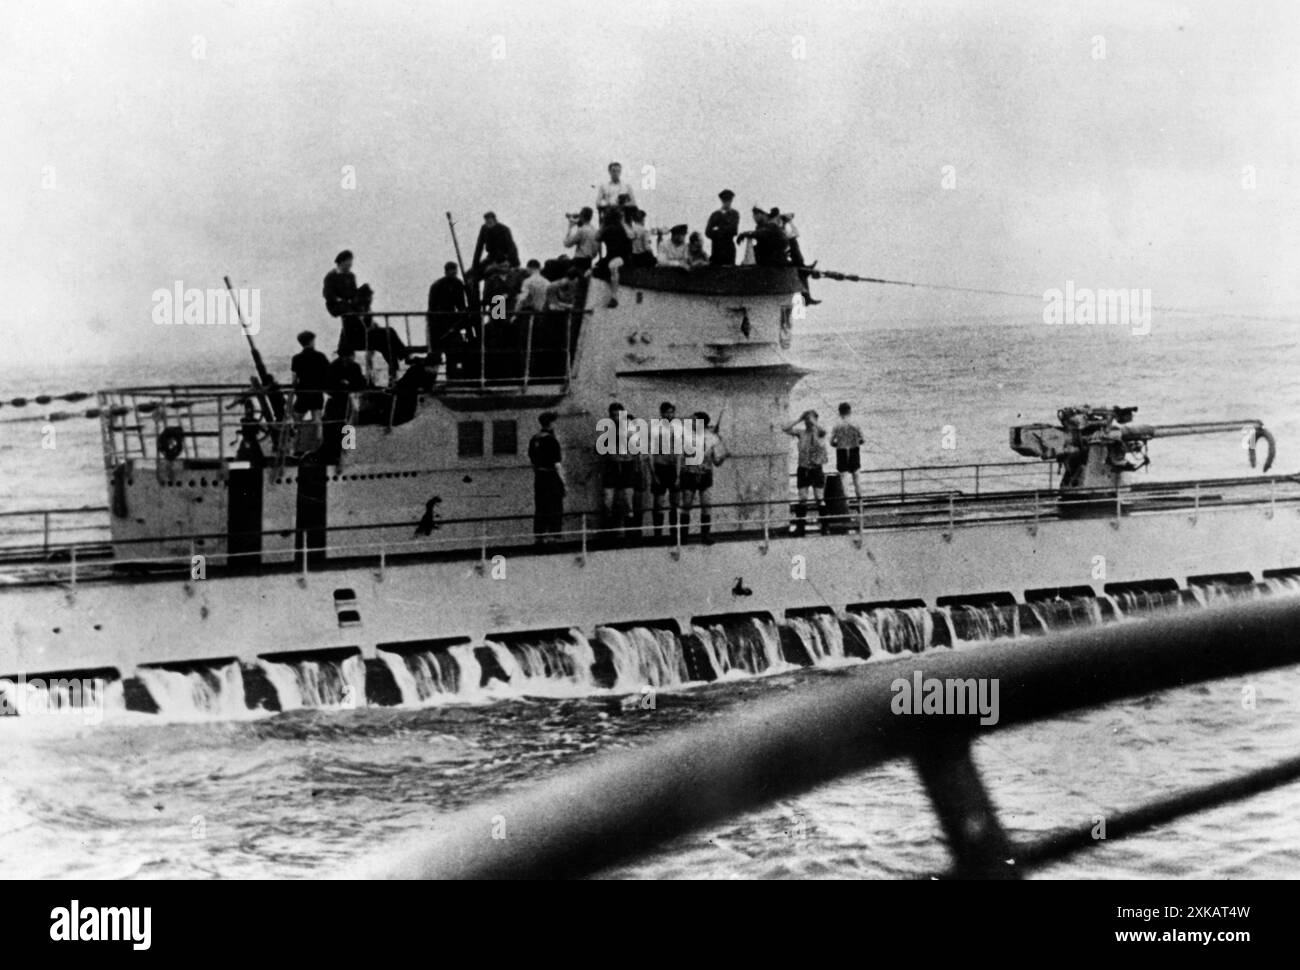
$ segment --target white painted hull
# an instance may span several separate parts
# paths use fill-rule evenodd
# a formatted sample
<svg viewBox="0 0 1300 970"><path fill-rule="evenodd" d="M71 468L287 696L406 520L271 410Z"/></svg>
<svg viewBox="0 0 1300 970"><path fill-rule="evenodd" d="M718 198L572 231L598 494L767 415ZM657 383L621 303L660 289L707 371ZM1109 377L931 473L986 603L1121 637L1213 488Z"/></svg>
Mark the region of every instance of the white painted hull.
<svg viewBox="0 0 1300 970"><path fill-rule="evenodd" d="M684 630L698 617L828 608L838 611L855 604L918 600L933 606L940 597L1008 593L1023 602L1026 590L1089 587L1100 595L1107 584L1173 579L1181 588L1191 576L1248 572L1256 582L1268 571L1300 568L1300 506L1287 502L1210 509L1146 512L1114 518L959 523L953 531L932 526L870 529L863 535L775 537L769 542L725 538L710 546L687 544L678 557L664 546L592 550L584 558L568 553L508 555L496 566L469 561L333 566L308 573L284 572L187 582L179 578L93 581L69 586L17 586L0 591L0 677L110 668L126 679L143 665L237 658L247 664L278 653L354 649L371 659L386 645L463 639L476 646L498 634L575 628L589 635L600 625L672 620ZM336 607L336 590L355 594ZM343 606L357 613L359 623L340 615ZM734 593L738 578L751 595Z"/></svg>

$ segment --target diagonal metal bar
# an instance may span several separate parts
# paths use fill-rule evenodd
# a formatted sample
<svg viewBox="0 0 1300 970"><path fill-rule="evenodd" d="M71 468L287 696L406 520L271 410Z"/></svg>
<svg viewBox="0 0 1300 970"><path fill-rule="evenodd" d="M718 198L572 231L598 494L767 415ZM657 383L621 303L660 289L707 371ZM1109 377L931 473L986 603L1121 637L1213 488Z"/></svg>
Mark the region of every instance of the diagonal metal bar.
<svg viewBox="0 0 1300 970"><path fill-rule="evenodd" d="M1274 765L1195 789L1186 790L1132 809L1105 816L1105 840L1110 841L1145 831L1193 813L1225 805L1300 780L1300 758L1292 758ZM1100 841L1094 834L1095 824L1091 823L1077 828L1062 830L1014 848L1013 855L1018 865L1029 868L1064 859L1084 849L1097 847Z"/></svg>
<svg viewBox="0 0 1300 970"><path fill-rule="evenodd" d="M916 754L913 759L942 826L955 861L952 877L962 878L1019 879L1012 844L1002 827L993 804L971 755L971 748L968 737L939 740Z"/></svg>

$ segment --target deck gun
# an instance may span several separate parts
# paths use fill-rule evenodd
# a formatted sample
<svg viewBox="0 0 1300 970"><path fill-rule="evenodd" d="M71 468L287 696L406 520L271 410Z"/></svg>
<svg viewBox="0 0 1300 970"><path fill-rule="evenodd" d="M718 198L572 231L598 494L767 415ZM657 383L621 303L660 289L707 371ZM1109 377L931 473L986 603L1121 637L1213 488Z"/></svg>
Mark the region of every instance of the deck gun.
<svg viewBox="0 0 1300 970"><path fill-rule="evenodd" d="M1125 485L1127 475L1148 465L1147 442L1156 438L1222 433L1242 433L1252 469L1257 465L1257 443L1262 439L1267 445L1267 454L1262 470L1266 474L1273 465L1276 451L1276 440L1259 419L1231 421L1206 421L1161 425L1139 424L1133 421L1137 406L1096 407L1082 405L1062 407L1058 412L1058 425L1040 423L1014 426L1010 428L1010 446L1017 453L1028 457L1058 460L1063 470L1060 489L1112 489Z"/></svg>

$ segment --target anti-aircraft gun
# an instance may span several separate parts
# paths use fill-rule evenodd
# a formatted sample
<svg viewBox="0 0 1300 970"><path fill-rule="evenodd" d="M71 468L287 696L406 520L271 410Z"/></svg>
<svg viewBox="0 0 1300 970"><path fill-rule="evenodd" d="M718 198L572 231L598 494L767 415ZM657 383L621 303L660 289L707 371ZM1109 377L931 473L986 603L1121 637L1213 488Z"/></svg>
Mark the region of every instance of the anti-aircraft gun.
<svg viewBox="0 0 1300 970"><path fill-rule="evenodd" d="M1138 407L1096 407L1082 405L1062 407L1058 412L1058 426L1042 423L1014 426L1010 430L1010 446L1016 453L1029 457L1057 460L1062 468L1061 491L1115 490L1127 484L1130 474L1150 464L1146 446L1151 439L1220 433L1244 434L1252 469L1257 464L1257 442L1264 441L1268 447L1262 470L1267 473L1275 460L1276 441L1259 419L1231 421L1207 421L1160 425L1138 424L1132 421Z"/></svg>

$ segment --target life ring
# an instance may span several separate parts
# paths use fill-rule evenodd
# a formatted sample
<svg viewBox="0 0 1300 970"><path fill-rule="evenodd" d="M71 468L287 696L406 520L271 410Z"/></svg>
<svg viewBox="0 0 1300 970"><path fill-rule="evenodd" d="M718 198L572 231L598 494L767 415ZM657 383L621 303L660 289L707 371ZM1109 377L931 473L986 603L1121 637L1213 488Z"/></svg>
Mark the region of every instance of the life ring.
<svg viewBox="0 0 1300 970"><path fill-rule="evenodd" d="M1251 438L1248 452L1250 465L1253 469L1257 463L1256 446L1258 441L1262 439L1268 444L1268 453L1262 468L1262 473L1267 473L1273 465L1276 453L1276 442L1274 437L1264 426L1256 426Z"/></svg>
<svg viewBox="0 0 1300 970"><path fill-rule="evenodd" d="M180 457L184 447L184 432L182 428L175 426L165 428L157 435L157 448L160 455L169 461L173 461Z"/></svg>

